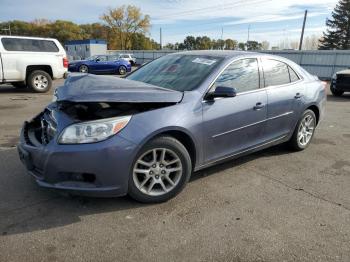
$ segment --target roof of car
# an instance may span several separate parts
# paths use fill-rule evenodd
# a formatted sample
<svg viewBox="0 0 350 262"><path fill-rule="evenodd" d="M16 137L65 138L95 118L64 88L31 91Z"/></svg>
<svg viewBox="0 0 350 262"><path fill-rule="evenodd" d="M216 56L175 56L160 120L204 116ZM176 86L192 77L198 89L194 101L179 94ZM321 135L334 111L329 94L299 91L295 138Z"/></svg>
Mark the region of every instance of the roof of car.
<svg viewBox="0 0 350 262"><path fill-rule="evenodd" d="M198 55L202 55L215 56L228 58L232 57L248 55L261 55L260 53L244 51L226 50L198 50L194 51L186 51L175 53L176 54Z"/></svg>

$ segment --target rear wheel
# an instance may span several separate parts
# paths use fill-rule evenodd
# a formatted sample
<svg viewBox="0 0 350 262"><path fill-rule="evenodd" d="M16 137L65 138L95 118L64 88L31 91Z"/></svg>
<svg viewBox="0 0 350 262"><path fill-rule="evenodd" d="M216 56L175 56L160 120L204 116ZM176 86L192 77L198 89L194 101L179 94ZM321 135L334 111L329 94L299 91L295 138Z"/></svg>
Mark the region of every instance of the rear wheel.
<svg viewBox="0 0 350 262"><path fill-rule="evenodd" d="M119 74L121 75L125 75L127 71L126 67L124 66L120 66L118 70Z"/></svg>
<svg viewBox="0 0 350 262"><path fill-rule="evenodd" d="M304 112L297 125L294 132L292 137L289 142L291 148L297 151L301 151L308 147L313 137L315 130L317 122L315 114L313 111L308 109Z"/></svg>
<svg viewBox="0 0 350 262"><path fill-rule="evenodd" d="M40 70L36 70L32 72L31 72L27 80L28 86L35 92L42 93L46 92L50 89L52 85L52 81L51 77L47 72Z"/></svg>
<svg viewBox="0 0 350 262"><path fill-rule="evenodd" d="M84 73L88 73L89 71L89 70L88 66L84 65L81 65L79 68L79 72Z"/></svg>
<svg viewBox="0 0 350 262"><path fill-rule="evenodd" d="M165 136L154 139L146 144L140 151L135 159L129 180L129 195L136 200L141 202L150 203L163 202L168 200L175 196L184 188L190 177L192 168L191 159L185 147L177 140L171 137Z"/></svg>
<svg viewBox="0 0 350 262"><path fill-rule="evenodd" d="M336 89L332 86L331 85L330 89L333 95L338 97L343 95L344 91L338 90Z"/></svg>

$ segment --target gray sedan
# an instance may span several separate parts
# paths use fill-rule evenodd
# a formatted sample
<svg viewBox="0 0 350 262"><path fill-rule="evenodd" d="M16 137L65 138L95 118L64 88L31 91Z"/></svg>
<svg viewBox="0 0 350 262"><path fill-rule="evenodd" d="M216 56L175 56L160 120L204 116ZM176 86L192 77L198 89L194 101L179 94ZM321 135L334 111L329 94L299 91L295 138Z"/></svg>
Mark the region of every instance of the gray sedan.
<svg viewBox="0 0 350 262"><path fill-rule="evenodd" d="M56 90L55 99L45 110L24 124L18 149L21 160L40 186L57 189L88 196L119 196L128 194L136 200L144 202L159 202L168 200L178 194L184 187L194 171L287 141L292 150L304 150L311 143L316 128L323 116L326 97L325 84L294 63L284 58L248 52L220 51L194 51L173 54L162 57L133 72L124 79L112 77L83 74L72 75L66 80L65 85Z"/></svg>

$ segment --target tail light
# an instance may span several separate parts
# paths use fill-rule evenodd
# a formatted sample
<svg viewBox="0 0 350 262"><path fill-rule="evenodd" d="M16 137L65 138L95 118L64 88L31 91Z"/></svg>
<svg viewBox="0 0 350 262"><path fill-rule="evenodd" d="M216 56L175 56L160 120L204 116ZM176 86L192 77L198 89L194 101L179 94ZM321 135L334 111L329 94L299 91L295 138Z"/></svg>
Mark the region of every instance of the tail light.
<svg viewBox="0 0 350 262"><path fill-rule="evenodd" d="M63 59L63 66L64 68L68 68L68 60L65 56Z"/></svg>
<svg viewBox="0 0 350 262"><path fill-rule="evenodd" d="M324 90L326 90L328 83L324 81L321 81L321 82L323 86Z"/></svg>

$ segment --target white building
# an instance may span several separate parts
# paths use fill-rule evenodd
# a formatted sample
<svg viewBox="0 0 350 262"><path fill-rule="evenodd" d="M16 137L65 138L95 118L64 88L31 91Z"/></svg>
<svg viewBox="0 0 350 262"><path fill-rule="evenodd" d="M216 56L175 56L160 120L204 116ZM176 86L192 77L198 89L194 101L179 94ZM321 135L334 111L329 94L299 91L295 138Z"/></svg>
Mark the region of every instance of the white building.
<svg viewBox="0 0 350 262"><path fill-rule="evenodd" d="M85 40L76 40L68 41L65 43L65 47L69 60L81 60L89 57L95 55L102 55L107 53L107 44L105 40L93 39L89 39Z"/></svg>

